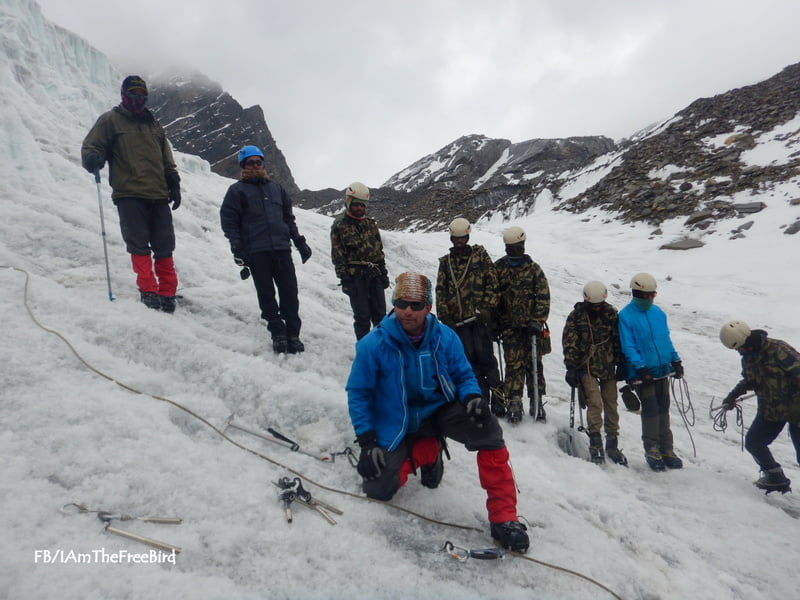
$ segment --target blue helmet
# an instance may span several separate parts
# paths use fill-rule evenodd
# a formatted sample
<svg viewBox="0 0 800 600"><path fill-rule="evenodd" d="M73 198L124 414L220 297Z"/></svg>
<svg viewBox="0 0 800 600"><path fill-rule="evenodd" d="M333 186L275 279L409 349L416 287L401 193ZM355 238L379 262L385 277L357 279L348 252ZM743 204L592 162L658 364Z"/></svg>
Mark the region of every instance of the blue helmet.
<svg viewBox="0 0 800 600"><path fill-rule="evenodd" d="M257 146L249 145L241 148L241 149L238 153L238 161L240 165L248 158L252 156L257 156L263 159L264 157L263 152Z"/></svg>

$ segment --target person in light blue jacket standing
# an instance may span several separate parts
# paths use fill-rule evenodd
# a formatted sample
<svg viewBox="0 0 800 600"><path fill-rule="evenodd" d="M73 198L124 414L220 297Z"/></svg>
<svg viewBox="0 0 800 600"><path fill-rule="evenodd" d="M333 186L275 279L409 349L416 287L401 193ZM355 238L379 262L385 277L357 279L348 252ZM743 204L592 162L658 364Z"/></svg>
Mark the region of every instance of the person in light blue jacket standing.
<svg viewBox="0 0 800 600"><path fill-rule="evenodd" d="M621 347L626 363L626 380L638 394L641 404L642 437L646 460L653 471L663 471L667 468L678 469L684 465L674 451L669 412L670 402L669 377L681 378L684 372L681 360L671 341L666 315L659 307L654 305L657 283L654 277L648 273L639 273L632 278L630 284L632 295L632 301L620 311L618 321Z"/></svg>

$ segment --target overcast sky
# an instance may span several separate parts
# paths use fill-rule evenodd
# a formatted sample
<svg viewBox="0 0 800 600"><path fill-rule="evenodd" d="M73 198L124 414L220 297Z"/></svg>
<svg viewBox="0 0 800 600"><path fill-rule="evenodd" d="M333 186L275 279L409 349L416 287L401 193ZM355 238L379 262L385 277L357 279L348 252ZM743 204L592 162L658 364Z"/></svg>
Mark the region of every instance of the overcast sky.
<svg viewBox="0 0 800 600"><path fill-rule="evenodd" d="M761 81L800 59L800 3L795 0L739 0L639 2L631 0L493 0L314 0L222 2L218 0L38 0L47 18L87 39L123 71L142 74L170 65L198 70L217 82L245 107L260 104L268 125L300 188L342 188L355 179L375 187L418 159L469 133L518 142L533 138L605 135L617 140L677 112L696 99Z"/></svg>

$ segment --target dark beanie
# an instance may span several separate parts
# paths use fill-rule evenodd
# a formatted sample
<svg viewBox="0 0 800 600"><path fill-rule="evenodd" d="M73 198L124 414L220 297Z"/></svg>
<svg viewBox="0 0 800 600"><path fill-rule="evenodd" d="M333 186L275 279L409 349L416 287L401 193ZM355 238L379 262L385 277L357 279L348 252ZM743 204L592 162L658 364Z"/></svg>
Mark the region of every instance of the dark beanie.
<svg viewBox="0 0 800 600"><path fill-rule="evenodd" d="M147 88L146 83L140 76L136 75L128 75L123 81L121 87L121 93L125 93L130 92L134 90L141 90L147 95Z"/></svg>

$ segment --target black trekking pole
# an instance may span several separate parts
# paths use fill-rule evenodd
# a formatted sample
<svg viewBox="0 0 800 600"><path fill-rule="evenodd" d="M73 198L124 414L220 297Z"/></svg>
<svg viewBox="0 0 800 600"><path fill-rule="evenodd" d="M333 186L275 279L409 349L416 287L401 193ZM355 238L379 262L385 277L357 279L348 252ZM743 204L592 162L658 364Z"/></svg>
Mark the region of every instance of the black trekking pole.
<svg viewBox="0 0 800 600"><path fill-rule="evenodd" d="M101 181L99 169L95 169L94 174L96 183L98 198L101 227L101 234L103 242L103 246L108 289L108 296L110 301L116 300L115 299L112 293L108 255L104 217L101 189Z"/></svg>
<svg viewBox="0 0 800 600"><path fill-rule="evenodd" d="M568 442L569 446L569 452L571 456L576 456L574 448L574 441L573 434L574 436L575 408L576 388L571 385L570 404L569 436Z"/></svg>
<svg viewBox="0 0 800 600"><path fill-rule="evenodd" d="M532 415L535 420L539 420L539 416L541 409L541 403L542 401L539 394L539 389L538 380L539 376L538 369L538 360L537 335L533 334L531 339L532 341L532 365L533 405L531 408Z"/></svg>

